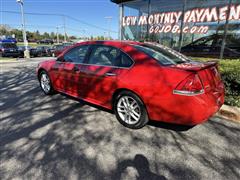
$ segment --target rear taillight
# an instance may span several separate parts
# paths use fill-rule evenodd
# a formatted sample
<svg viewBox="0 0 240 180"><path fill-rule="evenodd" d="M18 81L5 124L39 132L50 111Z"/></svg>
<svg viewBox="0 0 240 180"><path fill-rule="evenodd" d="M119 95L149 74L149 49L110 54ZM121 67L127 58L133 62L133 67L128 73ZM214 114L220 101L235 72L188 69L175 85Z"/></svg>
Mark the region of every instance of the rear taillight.
<svg viewBox="0 0 240 180"><path fill-rule="evenodd" d="M4 48L0 48L0 51L3 52L4 52Z"/></svg>
<svg viewBox="0 0 240 180"><path fill-rule="evenodd" d="M197 74L193 74L189 76L186 79L179 83L175 89L173 90L173 94L176 94L190 96L196 95L204 93L204 91L202 83L198 75Z"/></svg>

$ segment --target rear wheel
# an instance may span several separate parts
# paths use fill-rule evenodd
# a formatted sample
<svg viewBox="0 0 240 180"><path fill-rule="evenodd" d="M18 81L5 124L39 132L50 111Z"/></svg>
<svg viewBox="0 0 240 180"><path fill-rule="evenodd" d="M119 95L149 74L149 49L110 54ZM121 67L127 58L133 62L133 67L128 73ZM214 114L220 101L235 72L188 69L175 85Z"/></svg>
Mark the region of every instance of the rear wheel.
<svg viewBox="0 0 240 180"><path fill-rule="evenodd" d="M51 81L46 71L41 71L40 74L39 78L40 84L40 86L43 92L47 95L53 94L54 91L52 86Z"/></svg>
<svg viewBox="0 0 240 180"><path fill-rule="evenodd" d="M117 97L115 100L114 107L114 111L117 118L120 123L126 127L133 129L138 129L144 127L148 122L148 115L144 104L138 96L131 92L127 91L122 91Z"/></svg>

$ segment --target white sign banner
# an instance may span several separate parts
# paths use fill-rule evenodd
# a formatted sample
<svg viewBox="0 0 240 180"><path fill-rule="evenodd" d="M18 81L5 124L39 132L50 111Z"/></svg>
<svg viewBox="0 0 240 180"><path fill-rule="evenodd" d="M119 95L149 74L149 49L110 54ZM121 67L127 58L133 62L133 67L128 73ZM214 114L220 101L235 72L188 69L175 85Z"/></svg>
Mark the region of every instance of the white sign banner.
<svg viewBox="0 0 240 180"><path fill-rule="evenodd" d="M181 31L180 23L183 19L184 25L182 30L184 34L185 33L204 34L208 32L209 27L208 25L200 26L190 26L189 24L212 22L217 22L229 20L230 21L236 20L240 20L240 4L230 5L230 9L228 5L222 7L202 8L198 8L187 10L183 15L182 11L174 12L167 12L151 14L148 16L145 15L141 16L127 16L123 17L122 22L122 27L129 26L137 26L150 25L149 33L180 33ZM229 16L228 14L229 11Z"/></svg>

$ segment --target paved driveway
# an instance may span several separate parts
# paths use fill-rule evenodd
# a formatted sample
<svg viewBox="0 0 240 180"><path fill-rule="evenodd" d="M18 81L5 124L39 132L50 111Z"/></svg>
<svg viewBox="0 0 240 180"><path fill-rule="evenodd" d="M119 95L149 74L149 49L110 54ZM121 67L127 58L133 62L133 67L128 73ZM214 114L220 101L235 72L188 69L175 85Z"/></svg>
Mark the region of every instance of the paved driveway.
<svg viewBox="0 0 240 180"><path fill-rule="evenodd" d="M152 123L140 130L128 130L118 123L113 114L82 103L58 94L51 96L44 96L39 87L35 75L35 67L40 60L36 59L29 61L20 61L16 63L1 63L1 80L0 101L1 107L0 130L0 179L10 179L14 178L27 179L124 179L195 179L223 179L240 180L240 124L227 121L214 116L207 123L190 128L172 126L161 123Z"/></svg>

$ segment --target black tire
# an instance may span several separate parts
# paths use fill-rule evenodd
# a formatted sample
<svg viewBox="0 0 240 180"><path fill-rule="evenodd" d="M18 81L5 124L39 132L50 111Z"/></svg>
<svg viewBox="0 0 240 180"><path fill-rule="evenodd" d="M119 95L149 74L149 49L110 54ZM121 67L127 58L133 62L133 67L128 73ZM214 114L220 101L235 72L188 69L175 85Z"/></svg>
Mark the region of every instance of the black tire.
<svg viewBox="0 0 240 180"><path fill-rule="evenodd" d="M39 76L37 77L39 77L39 81L40 85L41 88L44 93L44 94L49 95L51 95L55 93L55 91L52 85L51 79L50 78L47 72L43 70L39 72ZM43 75L47 75L46 76L49 80L49 89L47 92L47 90L43 88L42 81L41 80Z"/></svg>
<svg viewBox="0 0 240 180"><path fill-rule="evenodd" d="M147 111L144 104L140 98L135 94L129 91L123 91L119 93L114 100L113 108L115 113L116 117L118 120L122 125L131 129L139 129L143 127L147 124L149 120ZM118 110L118 104L120 99L124 97L130 97L130 99L132 98L138 105L139 110L140 114L140 117L138 121L137 119L137 122L133 124L130 124L126 122L121 118L119 113Z"/></svg>

